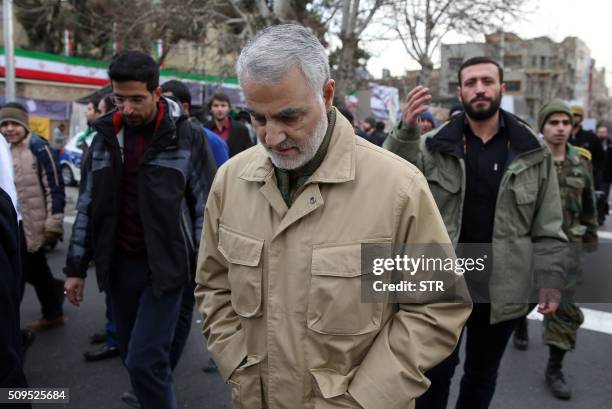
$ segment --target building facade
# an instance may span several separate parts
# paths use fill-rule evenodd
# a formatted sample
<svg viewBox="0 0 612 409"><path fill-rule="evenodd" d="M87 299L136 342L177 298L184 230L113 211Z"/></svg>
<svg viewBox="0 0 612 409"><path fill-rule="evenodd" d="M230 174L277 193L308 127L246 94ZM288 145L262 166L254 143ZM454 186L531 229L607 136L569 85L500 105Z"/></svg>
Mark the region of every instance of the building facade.
<svg viewBox="0 0 612 409"><path fill-rule="evenodd" d="M440 99L450 98L456 94L458 85L457 72L462 63L469 58L477 56L489 56L502 63L504 70L504 81L506 85L506 98L515 113L531 123L535 123L538 110L548 100L556 98L583 104L589 110L588 115L601 120L606 118L608 106L608 91L601 73L595 70L588 46L577 37L568 37L558 44L546 36L529 39L523 39L515 34L507 32L497 32L486 36L484 42L474 42L462 44L443 44L441 48L440 91Z"/></svg>

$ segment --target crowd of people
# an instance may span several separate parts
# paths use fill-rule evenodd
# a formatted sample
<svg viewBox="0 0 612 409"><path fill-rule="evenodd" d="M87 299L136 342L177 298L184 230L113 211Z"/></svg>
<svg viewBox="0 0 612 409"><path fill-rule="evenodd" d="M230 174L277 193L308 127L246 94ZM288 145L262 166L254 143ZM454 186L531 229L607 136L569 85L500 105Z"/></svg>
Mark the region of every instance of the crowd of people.
<svg viewBox="0 0 612 409"><path fill-rule="evenodd" d="M159 66L142 51L127 50L116 53L107 69L113 92L90 97L86 110L87 128L74 137L83 151L76 218L68 235L64 230L65 191L56 152L66 142L62 128L54 131L51 144L30 130L27 109L15 101L0 107L0 299L5 331L0 338L0 387L28 387L23 368L24 353L39 332L64 326L63 298L76 306L83 304L85 280L93 265L99 290L105 293L105 327L90 335L91 343L102 345L83 353L88 363L120 357L131 380L122 399L129 405L145 409L178 407L172 377L190 332L195 306L203 318L203 334L212 358L203 370L216 371L230 385L235 408L392 408L445 409L448 405L451 381L460 359L461 338L465 338L464 371L455 408L488 409L493 398L503 356L510 339L517 350L529 347L526 317L535 307L544 317L544 341L550 353L543 375L554 397L569 400L573 392L562 366L565 353L574 350L583 315L573 296L581 268L582 246L596 245L598 227L605 219L612 172L607 125L598 123L595 133L583 129L584 108L553 99L542 106L534 127L499 107L505 90L503 68L493 58L477 57L464 61L457 74L459 103L442 123L431 113L431 91L419 85L407 95L398 126L386 132L384 123L370 116L356 120L349 110L334 106L335 87L325 49L314 35L299 25L281 25L263 29L243 49L235 65L247 106L232 117L232 100L220 91L208 101L209 121L196 118L188 87L178 79L159 84ZM488 276L456 278L456 287L469 289L471 302L385 303L363 302L361 246L370 243L491 244ZM26 282L33 286L41 306L41 319L22 326L18 313ZM47 262L46 245L62 239L69 241L63 280L56 279ZM536 301L523 299L526 292L537 292Z"/></svg>

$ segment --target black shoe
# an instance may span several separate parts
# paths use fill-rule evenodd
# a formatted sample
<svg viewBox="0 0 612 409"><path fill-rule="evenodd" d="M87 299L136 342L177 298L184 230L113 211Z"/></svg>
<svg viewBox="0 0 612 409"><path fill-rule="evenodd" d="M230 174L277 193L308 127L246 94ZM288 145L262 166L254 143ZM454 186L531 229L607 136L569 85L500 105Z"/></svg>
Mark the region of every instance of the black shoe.
<svg viewBox="0 0 612 409"><path fill-rule="evenodd" d="M133 392L124 392L121 397L121 400L128 405L136 409L140 409L142 407L141 406L138 399Z"/></svg>
<svg viewBox="0 0 612 409"><path fill-rule="evenodd" d="M89 336L90 342L92 344L96 344L106 342L107 338L106 331L104 330L99 331L101 332L97 332Z"/></svg>
<svg viewBox="0 0 612 409"><path fill-rule="evenodd" d="M120 354L118 347L114 346L110 347L104 344L100 349L93 351L88 351L83 354L86 361L90 362L103 360L119 356Z"/></svg>
<svg viewBox="0 0 612 409"><path fill-rule="evenodd" d="M559 399L565 400L569 400L571 397L571 390L568 384L565 379L563 374L561 370L552 371L547 369L546 376L546 381L551 390L552 394Z"/></svg>
<svg viewBox="0 0 612 409"><path fill-rule="evenodd" d="M218 372L218 368L216 364L213 360L209 358L209 360L207 366L204 367L203 370L206 373L213 373Z"/></svg>
<svg viewBox="0 0 612 409"><path fill-rule="evenodd" d="M513 342L514 346L517 350L524 351L528 350L529 344L529 339L527 338L521 338L516 332L514 333Z"/></svg>
<svg viewBox="0 0 612 409"><path fill-rule="evenodd" d="M523 351L527 350L529 346L528 327L527 328L528 323L525 317L519 324L515 330L513 336L513 341L514 347L518 350Z"/></svg>

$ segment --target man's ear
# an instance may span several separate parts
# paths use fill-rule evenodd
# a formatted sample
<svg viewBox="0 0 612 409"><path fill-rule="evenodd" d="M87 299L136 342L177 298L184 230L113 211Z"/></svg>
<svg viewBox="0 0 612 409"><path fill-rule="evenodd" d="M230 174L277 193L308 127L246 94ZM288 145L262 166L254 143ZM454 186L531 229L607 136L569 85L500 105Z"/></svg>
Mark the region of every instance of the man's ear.
<svg viewBox="0 0 612 409"><path fill-rule="evenodd" d="M154 101L157 102L159 101L160 97L161 97L162 91L160 86L158 86L153 92Z"/></svg>
<svg viewBox="0 0 612 409"><path fill-rule="evenodd" d="M332 108L334 96L335 94L335 80L331 79L329 79L325 84L323 90L323 96L326 112L330 112Z"/></svg>
<svg viewBox="0 0 612 409"><path fill-rule="evenodd" d="M181 102L182 107L185 112L189 114L190 112L189 108L189 104L187 102L183 102L182 104Z"/></svg>

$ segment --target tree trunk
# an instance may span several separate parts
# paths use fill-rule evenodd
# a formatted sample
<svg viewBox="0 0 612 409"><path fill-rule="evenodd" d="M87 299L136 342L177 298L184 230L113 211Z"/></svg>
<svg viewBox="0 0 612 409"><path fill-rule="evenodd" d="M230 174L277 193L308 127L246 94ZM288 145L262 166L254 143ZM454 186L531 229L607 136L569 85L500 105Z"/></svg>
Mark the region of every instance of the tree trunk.
<svg viewBox="0 0 612 409"><path fill-rule="evenodd" d="M351 92L355 90L354 66L353 68L354 55L357 48L358 39L351 37L346 38L341 38L342 44L342 52L341 52L336 81L336 99L341 107L345 104L345 97Z"/></svg>
<svg viewBox="0 0 612 409"><path fill-rule="evenodd" d="M424 85L422 86L429 87L430 85L430 80L431 74L433 70L433 63L432 61L428 59L423 59L425 60L419 61L419 62L421 66L421 70L420 72L418 81L419 85Z"/></svg>

